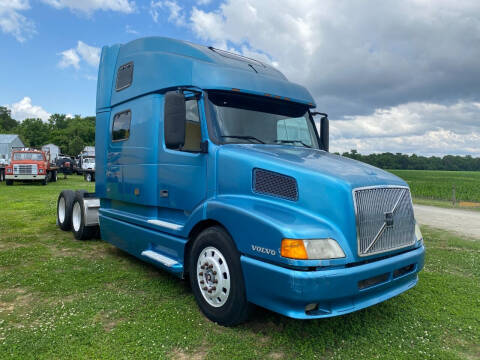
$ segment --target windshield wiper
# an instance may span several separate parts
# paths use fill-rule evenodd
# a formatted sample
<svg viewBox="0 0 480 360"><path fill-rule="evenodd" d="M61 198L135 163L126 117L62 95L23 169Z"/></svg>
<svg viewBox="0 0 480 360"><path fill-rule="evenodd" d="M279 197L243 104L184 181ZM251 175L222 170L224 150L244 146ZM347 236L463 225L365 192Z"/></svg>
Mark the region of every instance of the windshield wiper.
<svg viewBox="0 0 480 360"><path fill-rule="evenodd" d="M309 145L300 140L282 140L278 139L274 141L278 143L299 143L303 145L303 146L308 148L312 148L313 147Z"/></svg>
<svg viewBox="0 0 480 360"><path fill-rule="evenodd" d="M234 138L238 139L253 140L257 141L259 143L265 144L265 142L253 136L234 135L233 135L223 135L222 138Z"/></svg>

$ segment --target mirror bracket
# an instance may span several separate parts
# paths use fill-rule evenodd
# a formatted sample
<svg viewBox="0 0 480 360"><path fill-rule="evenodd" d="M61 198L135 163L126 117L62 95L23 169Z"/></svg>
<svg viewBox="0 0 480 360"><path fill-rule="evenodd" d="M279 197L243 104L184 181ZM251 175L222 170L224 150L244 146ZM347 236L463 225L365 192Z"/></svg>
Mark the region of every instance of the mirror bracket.
<svg viewBox="0 0 480 360"><path fill-rule="evenodd" d="M208 141L205 140L200 143L200 153L208 153Z"/></svg>

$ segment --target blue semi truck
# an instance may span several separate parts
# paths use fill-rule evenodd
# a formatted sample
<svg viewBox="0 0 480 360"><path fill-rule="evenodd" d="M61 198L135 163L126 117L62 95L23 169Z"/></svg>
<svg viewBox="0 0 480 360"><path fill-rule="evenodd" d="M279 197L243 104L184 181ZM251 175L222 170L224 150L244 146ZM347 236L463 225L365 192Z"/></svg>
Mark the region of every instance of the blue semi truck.
<svg viewBox="0 0 480 360"><path fill-rule="evenodd" d="M415 286L424 263L423 239L415 220L410 192L406 183L392 174L362 163L329 153L328 115L314 111L315 103L309 92L303 87L288 81L284 75L273 67L258 61L214 48L161 37L150 37L102 48L98 78L96 108L96 176L95 193L62 191L57 202L57 223L64 230L72 230L76 239L87 239L100 234L102 239L143 260L189 281L199 307L208 318L227 327L246 321L253 304L293 318L312 319L342 315L382 302Z"/></svg>

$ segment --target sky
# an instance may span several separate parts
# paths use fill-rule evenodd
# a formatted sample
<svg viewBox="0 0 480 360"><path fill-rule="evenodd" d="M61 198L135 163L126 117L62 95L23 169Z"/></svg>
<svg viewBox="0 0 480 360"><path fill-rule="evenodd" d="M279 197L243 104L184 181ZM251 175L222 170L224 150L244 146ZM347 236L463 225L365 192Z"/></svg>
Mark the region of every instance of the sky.
<svg viewBox="0 0 480 360"><path fill-rule="evenodd" d="M331 122L331 151L343 152L354 148L363 154L386 151L430 155L454 154L480 156L480 1L475 0L255 0L10 0L0 0L0 105L10 108L14 118L40 117L45 120L53 113L94 115L96 84L99 57L102 46L123 43L145 36L166 36L229 50L272 64L285 74L289 80L307 86L315 99L318 111L328 112Z"/></svg>

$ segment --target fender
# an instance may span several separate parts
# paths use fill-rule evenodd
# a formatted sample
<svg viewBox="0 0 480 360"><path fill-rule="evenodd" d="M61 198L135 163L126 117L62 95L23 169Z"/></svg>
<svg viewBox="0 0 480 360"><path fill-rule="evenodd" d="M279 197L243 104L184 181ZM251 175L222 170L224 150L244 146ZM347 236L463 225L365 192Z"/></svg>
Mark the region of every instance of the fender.
<svg viewBox="0 0 480 360"><path fill-rule="evenodd" d="M240 253L249 256L262 259L266 261L285 265L305 267L344 264L352 255L342 232L333 225L322 218L305 213L276 202L249 196L221 196L207 203L206 214L208 218L223 224L230 233ZM284 238L312 239L317 238L335 238L346 252L346 258L331 260L296 260L284 258L280 255L281 241Z"/></svg>

